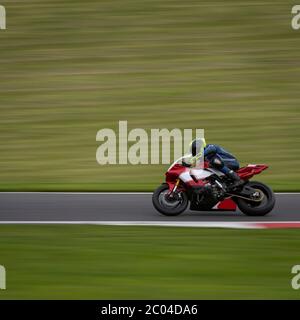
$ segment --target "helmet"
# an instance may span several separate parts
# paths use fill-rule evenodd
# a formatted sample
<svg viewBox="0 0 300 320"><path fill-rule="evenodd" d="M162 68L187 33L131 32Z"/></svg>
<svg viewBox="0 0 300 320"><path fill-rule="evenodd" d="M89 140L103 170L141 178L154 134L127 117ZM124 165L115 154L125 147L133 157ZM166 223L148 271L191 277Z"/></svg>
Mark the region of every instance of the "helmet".
<svg viewBox="0 0 300 320"><path fill-rule="evenodd" d="M190 153L191 153L193 157L195 157L199 159L203 154L204 148L205 148L207 144L206 143L205 138L198 138L194 140L190 143Z"/></svg>

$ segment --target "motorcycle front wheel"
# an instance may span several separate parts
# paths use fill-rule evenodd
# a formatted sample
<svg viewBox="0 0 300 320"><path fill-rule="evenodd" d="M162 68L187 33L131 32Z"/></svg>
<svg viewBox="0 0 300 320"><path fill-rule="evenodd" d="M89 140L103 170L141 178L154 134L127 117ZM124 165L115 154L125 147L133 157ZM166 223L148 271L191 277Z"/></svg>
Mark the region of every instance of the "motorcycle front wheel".
<svg viewBox="0 0 300 320"><path fill-rule="evenodd" d="M168 184L163 184L157 188L154 192L152 196L152 201L153 205L157 211L158 211L162 214L168 216L176 216L180 214L185 211L188 205L188 198L186 194L187 193L182 192L178 193L175 198L172 198L168 197L169 191L169 189Z"/></svg>
<svg viewBox="0 0 300 320"><path fill-rule="evenodd" d="M263 216L269 213L274 208L275 204L275 196L273 192L268 186L264 184L259 182L252 181L247 183L247 186L257 190L258 193L262 196L262 200L259 202L248 201L244 199L236 197L235 200L239 208L245 215L252 216Z"/></svg>

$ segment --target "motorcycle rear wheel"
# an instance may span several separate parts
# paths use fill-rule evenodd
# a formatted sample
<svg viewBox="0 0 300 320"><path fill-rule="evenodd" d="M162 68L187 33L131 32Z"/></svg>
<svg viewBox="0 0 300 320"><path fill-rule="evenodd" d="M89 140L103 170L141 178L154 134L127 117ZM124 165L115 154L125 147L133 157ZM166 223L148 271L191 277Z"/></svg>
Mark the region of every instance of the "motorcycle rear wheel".
<svg viewBox="0 0 300 320"><path fill-rule="evenodd" d="M169 191L169 189L168 184L164 183L155 190L152 196L152 201L153 205L157 211L166 216L176 216L180 214L185 211L188 205L189 201L187 196L186 193L182 192L180 194L180 198L179 200L171 201L167 199L167 195Z"/></svg>
<svg viewBox="0 0 300 320"><path fill-rule="evenodd" d="M245 215L252 216L263 216L271 212L275 205L275 196L272 190L266 185L262 183L254 181L250 181L246 185L257 190L263 193L264 197L262 201L258 203L252 201L248 201L244 199L236 197L235 200L239 208Z"/></svg>

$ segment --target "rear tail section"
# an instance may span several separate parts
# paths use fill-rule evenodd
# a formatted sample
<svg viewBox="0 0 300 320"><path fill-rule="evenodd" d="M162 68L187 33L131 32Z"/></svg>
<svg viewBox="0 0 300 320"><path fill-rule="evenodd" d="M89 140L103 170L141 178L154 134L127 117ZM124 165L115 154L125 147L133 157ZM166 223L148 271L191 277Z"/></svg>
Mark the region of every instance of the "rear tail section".
<svg viewBox="0 0 300 320"><path fill-rule="evenodd" d="M268 166L264 164L250 164L245 167L243 167L238 170L237 169L237 173L241 179L248 180L254 176L260 173L268 168Z"/></svg>

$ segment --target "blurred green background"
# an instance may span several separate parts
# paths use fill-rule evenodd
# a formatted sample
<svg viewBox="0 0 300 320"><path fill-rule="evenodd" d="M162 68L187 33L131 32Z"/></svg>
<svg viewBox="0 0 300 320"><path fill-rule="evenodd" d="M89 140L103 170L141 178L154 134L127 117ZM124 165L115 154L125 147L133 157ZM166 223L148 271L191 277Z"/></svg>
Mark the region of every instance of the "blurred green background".
<svg viewBox="0 0 300 320"><path fill-rule="evenodd" d="M0 299L299 299L300 291L292 289L291 280L296 275L291 273L292 266L299 263L300 234L298 230L234 230L187 228L86 226L40 226L0 225L0 239L1 265L5 265L7 276L7 290L0 290Z"/></svg>
<svg viewBox="0 0 300 320"><path fill-rule="evenodd" d="M205 128L208 142L220 144L235 154L243 163L267 163L272 167L258 179L270 183L275 190L300 190L300 168L299 164L300 120L299 104L300 98L300 32L291 29L291 9L296 1L188 0L25 0L3 0L7 13L7 30L0 33L0 190L151 190L162 181L166 165L152 166L99 166L96 161L96 132L104 127L116 128L119 120L128 120L130 128Z"/></svg>

